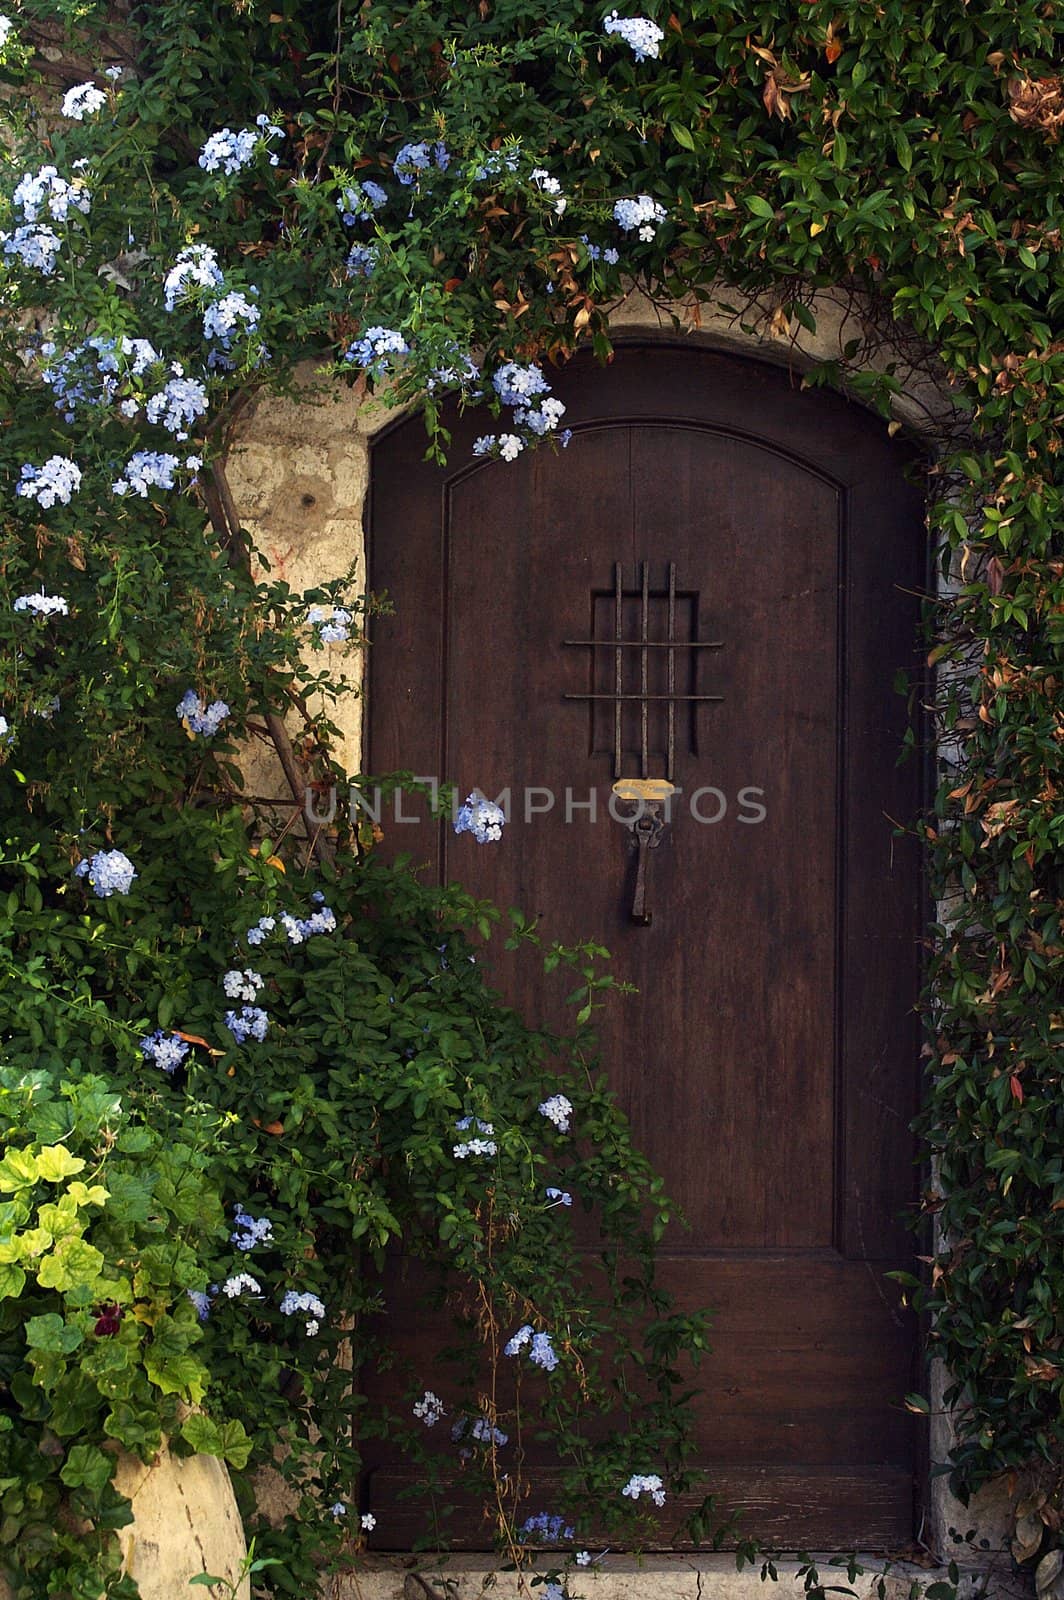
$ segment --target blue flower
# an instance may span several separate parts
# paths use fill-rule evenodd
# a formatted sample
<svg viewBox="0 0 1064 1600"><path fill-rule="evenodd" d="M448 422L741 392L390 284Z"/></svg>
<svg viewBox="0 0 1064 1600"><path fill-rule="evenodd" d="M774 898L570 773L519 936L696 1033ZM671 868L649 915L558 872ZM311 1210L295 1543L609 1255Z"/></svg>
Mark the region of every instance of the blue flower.
<svg viewBox="0 0 1064 1600"><path fill-rule="evenodd" d="M5 255L16 257L25 267L38 271L44 276L50 276L54 271L58 254L63 243L51 228L38 225L24 225L16 228L13 233L0 233Z"/></svg>
<svg viewBox="0 0 1064 1600"><path fill-rule="evenodd" d="M258 1244L272 1242L272 1221L266 1217L256 1219L245 1211L241 1203L237 1201L234 1205L234 1230L230 1235L230 1240L240 1251L249 1252Z"/></svg>
<svg viewBox="0 0 1064 1600"><path fill-rule="evenodd" d="M211 135L204 145L198 160L199 166L209 173L221 169L226 176L234 175L248 166L259 148L266 148L274 138L283 137L283 129L270 123L264 112L256 118L256 129L243 129L234 131L226 127ZM278 165L278 156L272 153L269 158L271 165Z"/></svg>
<svg viewBox="0 0 1064 1600"><path fill-rule="evenodd" d="M434 163L440 171L446 170L450 163L450 157L445 145L439 141L432 144L424 141L416 143L407 143L400 149L395 158L393 169L401 184L409 186L419 183L422 172L427 172Z"/></svg>
<svg viewBox="0 0 1064 1600"><path fill-rule="evenodd" d="M112 483L112 492L122 497L131 492L147 499L149 488L171 489L176 485L174 476L180 465L178 457L167 452L136 451L123 469L121 477Z"/></svg>
<svg viewBox="0 0 1064 1600"><path fill-rule="evenodd" d="M290 1315L310 1312L310 1316L306 1322L306 1333L312 1337L318 1333L321 1319L325 1317L325 1307L319 1298L312 1293L288 1290L282 1298L280 1309L283 1315Z"/></svg>
<svg viewBox="0 0 1064 1600"><path fill-rule="evenodd" d="M352 343L345 353L344 359L365 369L376 375L386 372L391 364L389 358L409 353L410 347L401 332L378 325L369 328L360 338Z"/></svg>
<svg viewBox="0 0 1064 1600"><path fill-rule="evenodd" d="M618 34L633 50L635 62L639 63L648 58L658 58L660 44L664 38L664 31L650 19L643 17L621 19L615 10L604 19L604 31L608 34Z"/></svg>
<svg viewBox="0 0 1064 1600"><path fill-rule="evenodd" d="M352 226L357 222L372 216L373 212L385 205L388 198L387 192L378 184L369 179L344 186L336 204L345 225Z"/></svg>
<svg viewBox="0 0 1064 1600"><path fill-rule="evenodd" d="M93 115L107 104L107 94L91 82L87 82L69 89L62 102L61 111L62 116L81 122L85 116Z"/></svg>
<svg viewBox="0 0 1064 1600"><path fill-rule="evenodd" d="M139 1045L143 1057L169 1075L173 1074L181 1064L190 1050L190 1045L173 1033L157 1029L152 1034L141 1039Z"/></svg>
<svg viewBox="0 0 1064 1600"><path fill-rule="evenodd" d="M72 210L86 216L91 208L91 195L82 178L76 178L69 182L59 175L55 166L48 165L41 168L37 174L24 174L13 193L12 204L21 210L23 223L30 224L37 222L43 214L52 222L67 222Z"/></svg>
<svg viewBox="0 0 1064 1600"><path fill-rule="evenodd" d="M215 1297L207 1292L188 1289L186 1294L195 1307L200 1321L206 1323Z"/></svg>
<svg viewBox="0 0 1064 1600"><path fill-rule="evenodd" d="M571 1207L572 1203L572 1194L556 1187L551 1186L546 1188L546 1196L551 1205L560 1205L566 1207Z"/></svg>
<svg viewBox="0 0 1064 1600"><path fill-rule="evenodd" d="M649 1493L655 1504L659 1506L665 1505L665 1492L661 1477L655 1474L649 1475L636 1474L631 1476L621 1491L622 1496L638 1500L643 1493Z"/></svg>
<svg viewBox="0 0 1064 1600"><path fill-rule="evenodd" d="M200 381L179 375L169 379L163 389L147 401L145 412L148 422L159 423L179 440L187 440L189 427L209 409L206 389Z"/></svg>
<svg viewBox="0 0 1064 1600"><path fill-rule="evenodd" d="M455 833L471 832L478 843L497 842L502 838L502 829L506 821L505 812L495 803L487 800L479 789L474 789L468 797L464 805L459 808L454 823Z"/></svg>
<svg viewBox="0 0 1064 1600"><path fill-rule="evenodd" d="M232 1010L225 1012L225 1024L233 1035L238 1044L244 1044L249 1037L260 1042L265 1039L269 1023L267 1013L258 1006L243 1005L238 1013Z"/></svg>
<svg viewBox="0 0 1064 1600"><path fill-rule="evenodd" d="M573 1111L572 1103L566 1096L557 1093L538 1106L539 1112L557 1128L559 1132L565 1133L569 1131L569 1120Z"/></svg>
<svg viewBox="0 0 1064 1600"><path fill-rule="evenodd" d="M121 851L112 850L96 853L90 858L81 860L75 868L75 876L86 877L98 897L109 898L115 891L124 896L129 893L133 880L137 875L132 863Z"/></svg>
<svg viewBox="0 0 1064 1600"><path fill-rule="evenodd" d="M45 595L43 590L36 593L19 596L13 603L12 609L18 613L29 611L40 617L46 617L50 615L69 615L68 603L64 597L57 595Z"/></svg>
<svg viewBox="0 0 1064 1600"><path fill-rule="evenodd" d="M624 232L637 231L640 240L648 242L655 238L657 224L665 220L667 214L664 207L647 195L642 194L632 199L628 198L619 200L613 206L613 216Z"/></svg>
<svg viewBox="0 0 1064 1600"><path fill-rule="evenodd" d="M518 1530L520 1537L526 1540L532 1538L539 1539L547 1543L555 1544L563 1540L572 1540L576 1535L573 1527L565 1524L563 1517L542 1512L528 1517Z"/></svg>
<svg viewBox="0 0 1064 1600"><path fill-rule="evenodd" d="M195 289L220 286L224 281L215 249L203 243L194 243L182 249L164 280L164 299L165 309L170 312Z"/></svg>
<svg viewBox="0 0 1064 1600"><path fill-rule="evenodd" d="M31 463L24 463L20 470L20 480L16 490L17 496L34 499L43 509L49 509L56 503L69 504L72 496L80 487L82 479L81 469L69 458L53 455L38 468Z"/></svg>
<svg viewBox="0 0 1064 1600"><path fill-rule="evenodd" d="M499 367L493 376L493 385L503 404L514 406L524 406L533 395L550 393L550 386L540 368L534 362L524 365L511 361Z"/></svg>
<svg viewBox="0 0 1064 1600"><path fill-rule="evenodd" d="M230 708L223 700L216 700L206 707L196 692L188 688L176 708L176 714L191 735L200 734L209 737L216 733L224 720L230 715Z"/></svg>

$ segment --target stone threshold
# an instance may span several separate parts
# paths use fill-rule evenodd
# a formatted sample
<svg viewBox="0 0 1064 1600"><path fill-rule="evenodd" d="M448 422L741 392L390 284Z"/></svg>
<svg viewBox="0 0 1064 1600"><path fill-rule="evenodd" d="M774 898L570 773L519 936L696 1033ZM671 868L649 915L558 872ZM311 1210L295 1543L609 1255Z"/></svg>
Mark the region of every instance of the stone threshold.
<svg viewBox="0 0 1064 1600"><path fill-rule="evenodd" d="M800 1600L807 1594L796 1559L783 1557L774 1560L778 1580L762 1580L760 1562L737 1571L734 1557L726 1554L688 1555L676 1553L640 1557L607 1555L590 1568L570 1570L566 1590L573 1600ZM424 1556L369 1555L360 1571L330 1580L322 1592L322 1600L483 1600L542 1600L543 1587L530 1588L491 1555ZM1028 1580L996 1565L992 1568L963 1568L957 1600L1020 1600L1033 1593ZM844 1567L831 1567L831 1555L814 1555L825 1588L850 1588L863 1600L878 1600L876 1584L887 1563L874 1556L858 1557L866 1572L850 1586ZM909 1600L914 1582L924 1586L948 1579L947 1568L892 1562L886 1577L885 1600ZM549 1557L537 1562L540 1573L550 1569ZM524 1576L535 1576L535 1565Z"/></svg>

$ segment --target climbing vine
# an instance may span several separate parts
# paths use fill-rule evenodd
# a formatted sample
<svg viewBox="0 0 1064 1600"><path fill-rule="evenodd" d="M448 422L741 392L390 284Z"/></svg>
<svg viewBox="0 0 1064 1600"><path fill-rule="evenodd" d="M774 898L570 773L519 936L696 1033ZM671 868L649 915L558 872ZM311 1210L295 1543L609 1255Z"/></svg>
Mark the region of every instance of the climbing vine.
<svg viewBox="0 0 1064 1600"><path fill-rule="evenodd" d="M56 1285L57 1235L39 1222L65 1112L46 1117L0 1195L0 1439L54 1438L31 1483L0 1470L0 1499L17 1592L131 1593L106 1550L116 1515L98 1449L154 1439L161 1394L204 1402L185 1442L270 1466L288 1479L304 1553L263 1580L298 1593L313 1560L349 1559L363 1541L347 1369L398 1360L379 1328L389 1243L446 1263L439 1299L506 1386L487 1391L471 1357L447 1394L403 1361L355 1413L358 1442L399 1433L444 1505L457 1451L508 1547L576 1542L689 1486L683 1400L706 1327L676 1316L653 1283L652 1250L669 1210L597 1074L588 1026L609 991L595 949L543 952L519 922L509 937L578 989L573 1033L553 1039L498 1005L474 960L494 914L378 861L367 825L304 829L302 797L335 781L333 707L351 688L326 647L358 648L365 599L348 572L298 594L271 576L242 526L224 468L240 413L259 390L287 392L305 359L382 402L422 405L430 451L445 454L455 407L483 409L477 452L503 461L567 442L555 375L579 346L609 357L611 313L637 287L685 327L721 306L798 349L828 288L852 308L835 357L802 365L805 383L833 383L893 416L903 368L920 371L938 393L929 518L944 587L928 599L928 676L907 687L941 734L942 778L922 831L941 912L928 934L925 1212L935 1219L926 1276L909 1284L954 1382L959 1489L1021 1471L1052 1542L1061 1517L1064 1116L1061 1097L1062 467L1061 21L1046 0L752 3L706 0L640 17L570 3L287 0L156 0L113 15L92 0L20 0L0 22L4 156L0 221L0 639L0 788L8 835L2 878L4 1096L65 1105L78 1070L105 1074L97 1120L79 1129L89 1164L138 1127L188 1150L188 1183L202 1183L201 1280L186 1283L192 1234L150 1283L90 1254ZM103 1376L77 1491L100 1548L56 1512L72 1482L59 1394L69 1358L84 1346ZM565 1505L532 1503L513 1437L531 1407L547 1420ZM569 1201L597 1215L606 1242L599 1290L581 1288ZM271 751L291 800L260 805L240 775L248 744ZM151 1206L114 1156L115 1211L135 1233ZM192 1364L160 1386L143 1328ZM45 1331L31 1386L12 1383L30 1327ZM505 848L474 804L468 848ZM71 1236L104 1200L89 1187L73 1202ZM721 1520L708 1505L689 1531L705 1539Z"/></svg>

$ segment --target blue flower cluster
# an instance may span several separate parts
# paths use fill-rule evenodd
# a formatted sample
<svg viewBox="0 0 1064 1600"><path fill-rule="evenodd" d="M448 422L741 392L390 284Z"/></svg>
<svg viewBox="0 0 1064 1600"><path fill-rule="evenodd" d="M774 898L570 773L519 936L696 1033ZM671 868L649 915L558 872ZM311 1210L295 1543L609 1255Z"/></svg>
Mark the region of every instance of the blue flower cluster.
<svg viewBox="0 0 1064 1600"><path fill-rule="evenodd" d="M484 1417L479 1417L473 1423L470 1432L473 1439L479 1442L501 1447L508 1443L508 1435Z"/></svg>
<svg viewBox="0 0 1064 1600"><path fill-rule="evenodd" d="M572 1207L572 1193L553 1186L548 1186L545 1191L547 1199L551 1206L559 1205L566 1207Z"/></svg>
<svg viewBox="0 0 1064 1600"><path fill-rule="evenodd" d="M621 199L614 203L613 216L624 232L637 231L639 240L649 242L655 238L658 224L665 220L667 214L664 206L642 193L634 198Z"/></svg>
<svg viewBox="0 0 1064 1600"><path fill-rule="evenodd" d="M93 116L107 104L107 94L90 81L68 89L62 102L61 113L64 117L80 122L87 116Z"/></svg>
<svg viewBox="0 0 1064 1600"><path fill-rule="evenodd" d="M344 186L336 203L343 222L347 226L352 226L359 221L372 217L373 213L387 203L388 196L383 187L371 180L365 180Z"/></svg>
<svg viewBox="0 0 1064 1600"><path fill-rule="evenodd" d="M492 377L492 385L501 403L510 406L514 410L512 431L482 436L475 441L472 452L476 456L490 455L511 462L521 453L530 439L540 439L557 430L566 408L562 402L551 396L551 387L540 367L534 363L523 364L510 360L499 367ZM567 430L557 436L563 447L569 443L570 434Z"/></svg>
<svg viewBox="0 0 1064 1600"><path fill-rule="evenodd" d="M311 1293L290 1290L285 1293L280 1306L282 1314L289 1315L309 1312L310 1316L305 1325L307 1334L313 1336L318 1333L321 1321L325 1316L325 1307L318 1297Z"/></svg>
<svg viewBox="0 0 1064 1600"><path fill-rule="evenodd" d="M259 1244L272 1242L272 1221L267 1217L255 1218L245 1211L240 1202L234 1202L234 1229L230 1235L230 1241L239 1249L248 1253Z"/></svg>
<svg viewBox="0 0 1064 1600"><path fill-rule="evenodd" d="M181 1064L190 1050L190 1045L172 1032L156 1029L153 1033L140 1040L139 1047L145 1061L149 1061L169 1075L173 1074Z"/></svg>
<svg viewBox="0 0 1064 1600"><path fill-rule="evenodd" d="M200 1322L207 1322L211 1308L215 1296L207 1292L188 1289L186 1294L196 1309Z"/></svg>
<svg viewBox="0 0 1064 1600"><path fill-rule="evenodd" d="M265 1039L269 1024L267 1013L261 1007L244 1004L238 1013L230 1009L225 1015L225 1024L233 1035L238 1044L244 1044L249 1037L261 1042Z"/></svg>
<svg viewBox="0 0 1064 1600"><path fill-rule="evenodd" d="M521 150L517 143L503 149L488 152L481 164L475 168L472 175L475 181L483 181L517 171L521 160Z"/></svg>
<svg viewBox="0 0 1064 1600"><path fill-rule="evenodd" d="M116 892L123 895L129 894L133 879L138 875L128 857L118 850L95 853L91 858L82 859L75 868L75 876L86 877L97 896L107 898Z"/></svg>
<svg viewBox="0 0 1064 1600"><path fill-rule="evenodd" d="M190 427L208 410L208 399L205 387L199 380L185 377L181 368L175 364L175 376L169 379L161 391L149 398L145 408L147 420L154 424L160 424L179 441L187 440Z"/></svg>
<svg viewBox="0 0 1064 1600"><path fill-rule="evenodd" d="M601 259L609 265L617 265L619 261L619 251L613 247L604 248L596 244L592 244L587 234L581 234L580 241L586 248L589 260L594 261Z"/></svg>
<svg viewBox="0 0 1064 1600"><path fill-rule="evenodd" d="M223 285L224 278L218 263L217 253L213 248L203 243L194 243L185 247L179 252L174 264L164 279L164 304L167 312L173 312L179 303L186 299L198 289L209 289Z"/></svg>
<svg viewBox="0 0 1064 1600"><path fill-rule="evenodd" d="M264 985L261 975L251 969L233 969L226 972L222 979L223 990L227 998L253 1002Z"/></svg>
<svg viewBox="0 0 1064 1600"><path fill-rule="evenodd" d="M274 138L283 137L283 129L270 123L268 116L263 113L256 118L256 128L233 131L227 127L212 134L205 143L198 159L199 167L208 172L222 171L227 176L235 175L250 164L258 149L267 148ZM270 153L269 160L271 165L276 166L279 159L276 153Z"/></svg>
<svg viewBox="0 0 1064 1600"><path fill-rule="evenodd" d="M511 1357L519 1354L527 1346L529 1350L529 1358L532 1363L548 1372L553 1371L559 1364L559 1359L553 1347L550 1335L544 1332L535 1333L531 1325L526 1324L517 1330L504 1347L504 1354Z"/></svg>
<svg viewBox="0 0 1064 1600"><path fill-rule="evenodd" d="M16 612L30 612L42 618L52 615L69 615L69 605L64 597L57 595L47 595L42 591L36 593L19 596L13 603L12 609Z"/></svg>
<svg viewBox="0 0 1064 1600"><path fill-rule="evenodd" d="M520 1537L526 1541L532 1539L551 1544L572 1540L575 1536L574 1528L566 1524L561 1516L542 1512L528 1517L518 1530Z"/></svg>
<svg viewBox="0 0 1064 1600"><path fill-rule="evenodd" d="M348 277L370 277L376 267L379 252L377 244L364 245L355 243L350 249L345 264L346 273Z"/></svg>
<svg viewBox="0 0 1064 1600"><path fill-rule="evenodd" d="M24 174L13 193L12 200L14 207L21 212L21 220L27 224L37 223L44 215L49 221L62 223L69 220L71 212L88 215L91 209L91 194L83 179L79 177L69 181L60 176L55 165L45 165L35 174Z"/></svg>
<svg viewBox="0 0 1064 1600"><path fill-rule="evenodd" d="M466 1159L470 1156L491 1156L497 1154L497 1145L494 1139L490 1137L494 1132L493 1123L467 1116L455 1122L456 1131L465 1132L474 1126L478 1133L472 1138L454 1145L453 1154L456 1159Z"/></svg>
<svg viewBox="0 0 1064 1600"><path fill-rule="evenodd" d="M422 1398L414 1403L412 1408L414 1416L423 1422L426 1427L433 1427L446 1412L443 1403L432 1390L426 1390Z"/></svg>
<svg viewBox="0 0 1064 1600"><path fill-rule="evenodd" d="M261 1285L249 1274L243 1272L231 1276L225 1280L221 1287L221 1291L228 1299L236 1299L246 1292L253 1296L261 1296Z"/></svg>
<svg viewBox="0 0 1064 1600"><path fill-rule="evenodd" d="M34 499L43 509L49 509L58 502L65 505L70 503L72 495L80 488L82 477L81 469L69 458L53 455L39 468L28 462L21 467L20 480L16 488L16 494L21 497Z"/></svg>
<svg viewBox="0 0 1064 1600"><path fill-rule="evenodd" d="M379 378L387 373L394 364L392 359L409 353L410 347L400 332L379 325L371 327L358 339L351 344L345 353L344 359L364 369L373 377Z"/></svg>
<svg viewBox="0 0 1064 1600"><path fill-rule="evenodd" d="M621 1491L621 1495L637 1501L644 1492L650 1495L655 1505L660 1506L664 1505L666 1496L662 1480L657 1474L645 1475L633 1474Z"/></svg>
<svg viewBox="0 0 1064 1600"><path fill-rule="evenodd" d="M205 306L203 317L203 336L213 347L208 356L208 366L229 369L235 364L230 354L234 338L247 337L254 332L260 321L260 309L253 301L258 291L252 287L247 294L233 289Z"/></svg>
<svg viewBox="0 0 1064 1600"><path fill-rule="evenodd" d="M122 476L112 484L112 491L120 497L132 492L146 499L150 488L171 489L175 487L175 474L182 465L177 456L167 452L138 451L133 454L123 470ZM203 463L198 456L188 456L184 462L185 469L195 473Z"/></svg>
<svg viewBox="0 0 1064 1600"><path fill-rule="evenodd" d="M201 734L208 737L213 736L230 713L230 709L226 702L218 699L206 706L196 692L190 688L185 693L176 707L176 714L191 735Z"/></svg>
<svg viewBox="0 0 1064 1600"><path fill-rule="evenodd" d="M657 24L645 17L621 19L615 9L604 20L603 26L606 33L619 35L632 50L637 64L648 58L658 58L660 45L664 37L664 32Z"/></svg>
<svg viewBox="0 0 1064 1600"><path fill-rule="evenodd" d="M501 840L503 827L506 821L505 814L497 804L488 800L479 789L474 789L459 809L455 818L454 829L456 833L471 832L478 843L495 842Z"/></svg>
<svg viewBox="0 0 1064 1600"><path fill-rule="evenodd" d="M23 225L16 228L13 233L0 233L0 239L5 255L16 258L25 267L38 272L43 276L50 276L54 272L57 258L63 242L50 227L36 225Z"/></svg>
<svg viewBox="0 0 1064 1600"><path fill-rule="evenodd" d="M393 169L395 175L404 186L412 186L420 183L423 174L434 168L445 172L450 164L450 156L443 141L408 143L401 147L394 160Z"/></svg>
<svg viewBox="0 0 1064 1600"><path fill-rule="evenodd" d="M563 1094L556 1094L538 1106L539 1113L554 1125L559 1132L565 1133L569 1131L570 1120L573 1110L572 1102Z"/></svg>
<svg viewBox="0 0 1064 1600"><path fill-rule="evenodd" d="M337 606L329 618L319 606L312 606L308 611L307 622L318 629L318 637L323 644L343 643L349 640L349 630L352 619L351 611Z"/></svg>

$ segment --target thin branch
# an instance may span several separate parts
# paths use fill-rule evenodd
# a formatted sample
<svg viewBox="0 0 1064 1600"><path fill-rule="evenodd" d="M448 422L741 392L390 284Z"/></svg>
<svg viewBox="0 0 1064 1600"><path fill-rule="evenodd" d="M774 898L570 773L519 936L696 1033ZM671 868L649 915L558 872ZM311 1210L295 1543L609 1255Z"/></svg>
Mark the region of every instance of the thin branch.
<svg viewBox="0 0 1064 1600"><path fill-rule="evenodd" d="M225 544L230 565L251 574L250 551L241 533L239 517L223 465L217 461L211 465L209 479L203 483L203 495L212 527ZM289 734L281 717L271 710L265 716L267 729L295 804L301 811L304 806L307 784L297 762ZM332 864L335 850L319 825L310 839L310 851L322 864Z"/></svg>

